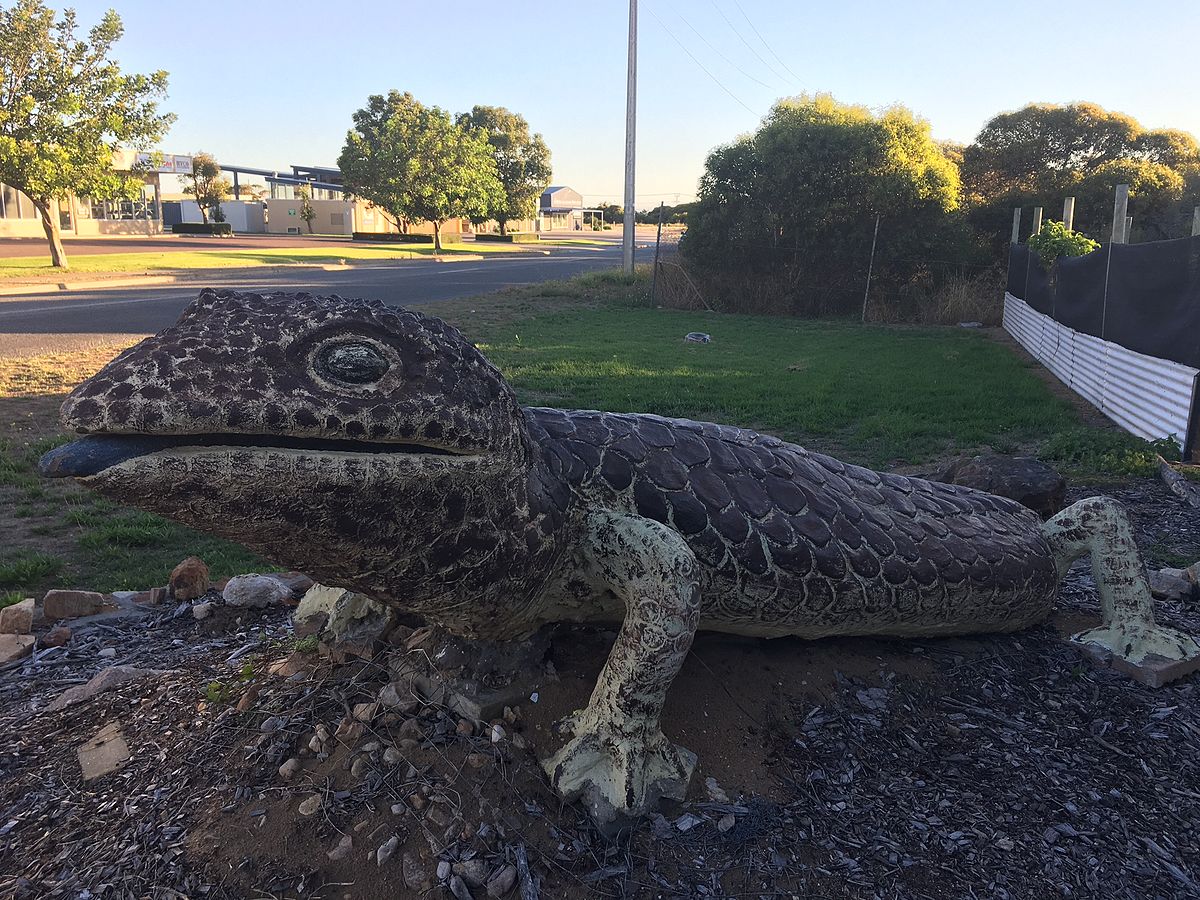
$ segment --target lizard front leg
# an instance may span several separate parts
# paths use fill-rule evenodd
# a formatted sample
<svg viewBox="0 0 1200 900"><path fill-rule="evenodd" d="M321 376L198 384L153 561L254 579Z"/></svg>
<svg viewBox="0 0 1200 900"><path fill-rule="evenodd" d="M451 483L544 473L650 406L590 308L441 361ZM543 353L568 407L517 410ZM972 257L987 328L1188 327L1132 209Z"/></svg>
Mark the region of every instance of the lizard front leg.
<svg viewBox="0 0 1200 900"><path fill-rule="evenodd" d="M575 713L564 724L576 736L543 764L555 789L567 800L581 798L598 824L645 813L662 797L683 799L697 758L694 754L669 742L661 732L659 719L668 689L690 649L699 618L699 589L696 559L681 536L658 522L634 516L599 511L588 516L583 558L589 576L599 587L612 590L626 605L626 617L586 708Z"/></svg>

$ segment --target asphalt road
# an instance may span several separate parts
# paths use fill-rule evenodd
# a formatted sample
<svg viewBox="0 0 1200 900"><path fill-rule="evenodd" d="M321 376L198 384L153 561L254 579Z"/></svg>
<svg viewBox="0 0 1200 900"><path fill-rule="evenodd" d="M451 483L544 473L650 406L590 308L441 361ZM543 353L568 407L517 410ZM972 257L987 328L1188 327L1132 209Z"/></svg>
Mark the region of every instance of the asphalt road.
<svg viewBox="0 0 1200 900"><path fill-rule="evenodd" d="M609 248L554 250L550 256L498 257L451 262L413 261L383 266L360 266L334 271L308 269L301 272L239 273L212 272L211 277L177 285L111 288L19 296L0 302L0 356L26 355L97 344L121 335L154 333L171 325L203 286L269 291L296 290L381 300L395 306L419 306L449 299L481 294L509 287L563 278L620 265L620 246Z"/></svg>

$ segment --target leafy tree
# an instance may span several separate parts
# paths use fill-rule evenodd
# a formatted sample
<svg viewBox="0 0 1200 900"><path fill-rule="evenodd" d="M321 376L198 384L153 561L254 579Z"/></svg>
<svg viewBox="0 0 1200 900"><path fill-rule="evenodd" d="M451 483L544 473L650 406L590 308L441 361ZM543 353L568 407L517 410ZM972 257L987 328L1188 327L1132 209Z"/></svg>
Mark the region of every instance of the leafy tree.
<svg viewBox="0 0 1200 900"><path fill-rule="evenodd" d="M338 162L347 191L369 201L399 221L420 220L433 223L436 249L441 250L441 226L449 217L485 217L502 203L504 189L499 179L490 145L482 133L456 124L447 112L436 106L425 107L410 94L392 90L387 96L371 95L366 106L353 114L354 126L349 132Z"/></svg>
<svg viewBox="0 0 1200 900"><path fill-rule="evenodd" d="M1077 196L1076 221L1097 237L1108 238L1112 205L1112 187L1117 183L1138 183L1135 219L1148 235L1168 237L1178 233L1184 188L1168 171L1186 181L1192 173L1200 174L1200 146L1190 134L1174 129L1146 130L1133 117L1088 103L1064 105L1034 104L993 117L963 153L962 176L973 223L998 246L1007 241L1007 225L1012 208L1051 204L1067 196ZM1103 185L1108 185L1106 203L1099 198Z"/></svg>
<svg viewBox="0 0 1200 900"><path fill-rule="evenodd" d="M224 221L224 215L219 204L232 196L232 185L229 179L222 177L219 165L212 155L204 152L198 152L193 157L191 175L183 176L186 182L182 189L182 193L193 197L200 210L203 222L207 224L211 213L214 221Z"/></svg>
<svg viewBox="0 0 1200 900"><path fill-rule="evenodd" d="M523 117L502 107L475 105L470 113L461 114L456 121L461 127L482 130L491 148L499 179L503 189L502 200L484 217L476 217L480 222L492 217L499 223L501 235L506 234L506 223L510 220L530 219L536 212L538 198L549 184L551 176L550 153L540 134L530 134L528 123Z"/></svg>
<svg viewBox="0 0 1200 900"><path fill-rule="evenodd" d="M311 193L308 187L301 185L296 190L301 202L300 217L305 220L310 234L313 234L313 222L317 215L311 201Z"/></svg>
<svg viewBox="0 0 1200 900"><path fill-rule="evenodd" d="M604 223L611 224L622 223L624 216L624 210L622 205L605 203L599 203L593 207L600 212Z"/></svg>
<svg viewBox="0 0 1200 900"><path fill-rule="evenodd" d="M948 215L959 205L959 172L931 138L928 124L900 106L875 115L864 107L840 104L827 94L781 100L773 108L758 131L710 153L681 248L689 262L723 279L729 289L748 293L759 283L762 295L781 299L786 311L825 314L847 312L860 303L877 215L881 240L873 274L881 279L899 284L913 277L923 256L945 257L950 252L940 248L955 229Z"/></svg>
<svg viewBox="0 0 1200 900"><path fill-rule="evenodd" d="M26 193L38 211L49 245L53 266L68 268L58 223L58 202L73 193L98 199L133 198L141 192L141 180L115 171L112 157L119 146L145 150L160 138L175 117L157 112L157 99L165 94L168 75L161 70L147 75L126 75L108 54L124 33L120 18L110 9L84 39L76 38L77 19L70 9L59 18L39 0L18 0L11 8L0 8L0 181Z"/></svg>

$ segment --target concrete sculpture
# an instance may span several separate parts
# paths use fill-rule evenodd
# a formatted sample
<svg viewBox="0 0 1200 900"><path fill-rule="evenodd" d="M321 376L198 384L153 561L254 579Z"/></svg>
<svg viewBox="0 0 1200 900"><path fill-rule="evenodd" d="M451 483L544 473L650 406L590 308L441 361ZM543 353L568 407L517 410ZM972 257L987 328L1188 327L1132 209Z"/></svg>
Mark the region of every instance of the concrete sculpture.
<svg viewBox="0 0 1200 900"><path fill-rule="evenodd" d="M587 707L568 722L575 737L545 763L554 787L566 797L582 797L599 820L643 812L661 796L680 797L696 759L662 735L659 712L698 628L761 636L934 635L1016 631L1046 617L1070 561L1091 552L1104 623L1076 638L1130 662L1194 659L1200 649L1190 637L1155 624L1147 582L1123 511L1105 498L1082 501L1043 525L1035 514L1011 501L973 490L860 468L750 430L655 416L521 407L500 373L458 331L436 319L374 303L300 294L263 295L205 289L175 326L127 350L72 393L61 410L65 427L85 437L45 455L44 474L77 478L104 495L245 544L281 563L413 612L464 637L518 638L554 621L620 623L619 634Z"/></svg>

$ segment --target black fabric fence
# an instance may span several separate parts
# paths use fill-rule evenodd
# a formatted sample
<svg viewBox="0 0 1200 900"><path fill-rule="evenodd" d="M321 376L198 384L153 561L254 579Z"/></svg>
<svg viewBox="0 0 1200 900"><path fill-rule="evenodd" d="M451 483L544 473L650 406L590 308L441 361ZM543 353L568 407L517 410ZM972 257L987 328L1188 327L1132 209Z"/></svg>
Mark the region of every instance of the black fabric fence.
<svg viewBox="0 0 1200 900"><path fill-rule="evenodd" d="M1086 256L1059 259L1048 273L1026 245L1011 245L1007 291L1034 309L1075 330L1108 340L1136 352L1200 369L1200 236L1183 239L1135 244L1109 244Z"/></svg>

